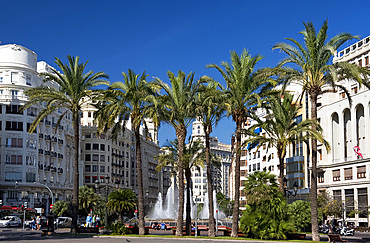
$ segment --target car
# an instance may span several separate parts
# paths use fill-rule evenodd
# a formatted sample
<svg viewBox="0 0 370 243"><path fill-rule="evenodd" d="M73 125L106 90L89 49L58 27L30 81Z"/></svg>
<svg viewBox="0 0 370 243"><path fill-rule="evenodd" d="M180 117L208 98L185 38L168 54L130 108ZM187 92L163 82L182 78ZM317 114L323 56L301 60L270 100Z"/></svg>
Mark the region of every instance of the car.
<svg viewBox="0 0 370 243"><path fill-rule="evenodd" d="M22 225L22 222L20 218L16 216L7 216L0 218L0 227L18 227Z"/></svg>
<svg viewBox="0 0 370 243"><path fill-rule="evenodd" d="M72 218L68 217L59 217L55 220L57 221L55 222L57 226L62 228L65 227L71 227L72 222Z"/></svg>

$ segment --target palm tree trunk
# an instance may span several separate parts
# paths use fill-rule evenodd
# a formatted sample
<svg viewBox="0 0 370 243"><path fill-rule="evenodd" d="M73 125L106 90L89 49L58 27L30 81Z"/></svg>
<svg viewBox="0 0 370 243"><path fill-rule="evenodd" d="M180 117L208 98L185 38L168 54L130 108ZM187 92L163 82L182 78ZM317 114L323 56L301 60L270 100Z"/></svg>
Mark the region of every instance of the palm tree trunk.
<svg viewBox="0 0 370 243"><path fill-rule="evenodd" d="M279 187L280 191L285 195L284 192L285 194L284 181L284 158L282 158L282 152L280 151L276 152L278 153L279 161L279 178L278 176Z"/></svg>
<svg viewBox="0 0 370 243"><path fill-rule="evenodd" d="M144 206L143 185L142 167L141 152L140 133L139 128L140 130L140 124L134 124L135 141L136 157L136 161L137 167L136 171L137 175L138 191L138 212L139 228L139 232L140 236L145 234L145 229L144 214L145 214L144 210Z"/></svg>
<svg viewBox="0 0 370 243"><path fill-rule="evenodd" d="M186 235L190 235L191 231L191 185L191 172L190 167L185 168L186 186L187 184L186 191L187 192L186 199Z"/></svg>
<svg viewBox="0 0 370 243"><path fill-rule="evenodd" d="M317 140L313 138L312 140L311 138L311 159L312 163L311 184L310 194L311 206L311 215L312 233L312 237L313 241L320 241L318 222L318 211L317 192ZM314 92L312 92L311 94L310 92L311 114L311 119L317 121L317 108L316 104L317 100L317 96L318 94ZM312 126L312 130L316 131L316 126L314 123Z"/></svg>
<svg viewBox="0 0 370 243"><path fill-rule="evenodd" d="M182 160L183 155L186 136L186 128L184 125L180 125L176 130L176 134L178 141L178 183L179 189L178 210L178 214L176 231L176 235L178 236L182 236L183 234L183 224L184 202L184 171L183 158Z"/></svg>
<svg viewBox="0 0 370 243"><path fill-rule="evenodd" d="M77 226L78 228L77 220L78 214L79 188L79 125L80 127L79 111L75 111L73 114L73 124L74 134L75 152L74 173L74 184L72 198L72 216L71 233L73 234L77 234Z"/></svg>
<svg viewBox="0 0 370 243"><path fill-rule="evenodd" d="M239 216L239 209L240 201L239 203L240 191L240 159L241 153L240 149L241 141L241 134L242 124L241 117L236 117L236 144L234 150L236 153L235 163L234 184L235 182L234 188L234 192L235 196L234 199L233 212L232 231L231 236L234 237L238 237L238 232L239 228L238 224Z"/></svg>
<svg viewBox="0 0 370 243"><path fill-rule="evenodd" d="M215 226L213 198L212 178L210 156L210 143L209 139L210 135L209 132L209 128L205 133L205 152L206 156L207 176L207 186L209 202L209 225L208 236L211 237L215 237Z"/></svg>

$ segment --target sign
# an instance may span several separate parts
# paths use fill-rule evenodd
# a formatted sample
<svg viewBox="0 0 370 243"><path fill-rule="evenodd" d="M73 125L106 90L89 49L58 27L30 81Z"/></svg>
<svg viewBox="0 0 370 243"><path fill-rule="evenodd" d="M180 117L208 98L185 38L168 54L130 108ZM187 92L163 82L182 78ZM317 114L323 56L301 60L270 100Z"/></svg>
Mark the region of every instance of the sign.
<svg viewBox="0 0 370 243"><path fill-rule="evenodd" d="M138 210L137 209L133 212L138 213Z"/></svg>
<svg viewBox="0 0 370 243"><path fill-rule="evenodd" d="M50 207L51 210L53 208L53 204L51 204Z"/></svg>

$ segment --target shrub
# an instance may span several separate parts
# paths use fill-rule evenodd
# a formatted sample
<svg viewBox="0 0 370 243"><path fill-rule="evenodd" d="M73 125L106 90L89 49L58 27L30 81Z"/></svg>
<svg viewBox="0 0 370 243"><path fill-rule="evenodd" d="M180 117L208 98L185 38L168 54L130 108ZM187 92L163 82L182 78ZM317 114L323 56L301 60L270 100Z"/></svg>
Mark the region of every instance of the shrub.
<svg viewBox="0 0 370 243"><path fill-rule="evenodd" d="M119 222L114 223L111 225L111 229L113 234L124 235L128 233L128 229L125 226L125 225L118 221Z"/></svg>

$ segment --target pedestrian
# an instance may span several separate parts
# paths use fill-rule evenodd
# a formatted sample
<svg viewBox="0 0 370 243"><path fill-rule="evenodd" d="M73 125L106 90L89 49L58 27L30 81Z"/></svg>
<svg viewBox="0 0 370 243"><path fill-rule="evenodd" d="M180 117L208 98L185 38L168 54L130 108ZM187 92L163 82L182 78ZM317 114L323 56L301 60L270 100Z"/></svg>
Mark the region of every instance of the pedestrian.
<svg viewBox="0 0 370 243"><path fill-rule="evenodd" d="M100 226L100 219L99 215L96 215L96 224L99 229Z"/></svg>
<svg viewBox="0 0 370 243"><path fill-rule="evenodd" d="M40 230L41 225L41 221L40 216L37 216L36 221L36 229L39 230Z"/></svg>
<svg viewBox="0 0 370 243"><path fill-rule="evenodd" d="M96 216L95 214L92 218L92 227L96 227Z"/></svg>
<svg viewBox="0 0 370 243"><path fill-rule="evenodd" d="M86 218L86 227L92 227L92 218L90 214L88 214L88 216Z"/></svg>

